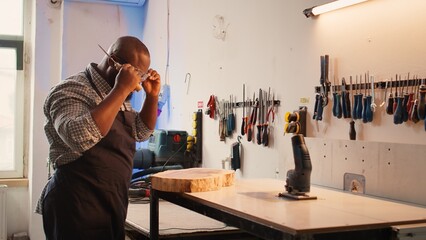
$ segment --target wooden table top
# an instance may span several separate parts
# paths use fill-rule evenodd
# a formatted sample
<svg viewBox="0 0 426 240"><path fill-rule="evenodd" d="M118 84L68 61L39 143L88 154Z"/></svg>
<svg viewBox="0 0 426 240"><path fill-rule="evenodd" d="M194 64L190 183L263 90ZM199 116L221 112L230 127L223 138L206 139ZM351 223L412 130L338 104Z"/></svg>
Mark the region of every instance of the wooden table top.
<svg viewBox="0 0 426 240"><path fill-rule="evenodd" d="M302 234L335 232L349 230L358 230L382 228L396 225L426 222L426 208L389 200L376 198L312 185L310 195L318 196L316 200L293 200L277 196L284 191L284 181L272 179L238 179L233 186L223 188L217 191L184 193L184 197L201 203L239 216L247 219L266 224L285 232L292 234Z"/></svg>

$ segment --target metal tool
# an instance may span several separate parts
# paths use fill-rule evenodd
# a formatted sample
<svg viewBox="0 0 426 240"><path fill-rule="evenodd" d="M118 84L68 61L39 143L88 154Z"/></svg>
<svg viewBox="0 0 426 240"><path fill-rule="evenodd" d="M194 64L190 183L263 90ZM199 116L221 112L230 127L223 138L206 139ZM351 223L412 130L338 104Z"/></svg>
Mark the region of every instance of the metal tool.
<svg viewBox="0 0 426 240"><path fill-rule="evenodd" d="M252 112L250 118L250 123L248 124L247 133L247 139L249 142L252 141L253 137L253 129L256 123L258 99L255 99L255 94L254 92L253 97Z"/></svg>
<svg viewBox="0 0 426 240"><path fill-rule="evenodd" d="M385 81L385 91L383 96L383 100L381 104L380 103L379 107L384 107L386 103L386 99L388 87L389 83L387 79Z"/></svg>
<svg viewBox="0 0 426 240"><path fill-rule="evenodd" d="M412 107L411 116L411 120L414 124L415 123L419 122L418 111L418 104L419 86L419 81L420 80L416 79L416 85L417 87L415 89L414 102Z"/></svg>
<svg viewBox="0 0 426 240"><path fill-rule="evenodd" d="M265 109L266 109L265 114L264 112L265 120L263 126L262 144L265 146L268 146L269 142L269 116L270 112L273 107L270 109L269 109L270 107L268 106L273 106L273 103L270 102L270 91L271 89L269 88L267 97ZM265 115L266 113L266 117Z"/></svg>
<svg viewBox="0 0 426 240"><path fill-rule="evenodd" d="M342 111L341 98L341 94L337 91L337 87L335 83L335 91L333 107L333 115L340 119L342 116Z"/></svg>
<svg viewBox="0 0 426 240"><path fill-rule="evenodd" d="M257 133L256 140L257 138L257 143L259 146L262 142L261 135L262 137L262 133L263 115L264 104L263 99L263 93L262 89L259 89L259 100L258 117Z"/></svg>
<svg viewBox="0 0 426 240"><path fill-rule="evenodd" d="M408 107L407 109L409 98L408 89L408 85L409 73L405 82L404 87L403 85L403 90L402 94L403 98L402 107L402 118L403 122L407 122L409 117L408 114ZM405 92L404 90L405 88Z"/></svg>
<svg viewBox="0 0 426 240"><path fill-rule="evenodd" d="M415 90L414 92L415 87L414 86L414 82L411 86L411 92L408 93L409 97L408 98L407 106L408 116L408 120L412 121L412 114L414 103L414 98ZM417 78L415 77L414 77L415 79Z"/></svg>
<svg viewBox="0 0 426 240"><path fill-rule="evenodd" d="M341 87L342 93L342 113L344 118L350 118L351 116L350 96L349 92L347 92L346 85L346 83L345 78L342 78L342 83Z"/></svg>
<svg viewBox="0 0 426 240"><path fill-rule="evenodd" d="M244 136L246 132L247 117L245 112L245 104L246 106L245 97L245 84L243 84L243 104L242 102L243 106L243 114L241 128L241 135Z"/></svg>
<svg viewBox="0 0 426 240"><path fill-rule="evenodd" d="M393 108L394 102L393 91L392 93L393 89L393 80L391 77L390 86L391 84L391 89L389 90L391 90L389 95L386 108L386 112L388 115L392 115L394 113Z"/></svg>
<svg viewBox="0 0 426 240"><path fill-rule="evenodd" d="M356 140L356 134L354 118L354 114L352 114L352 118L350 122L349 139L352 140ZM350 92L353 97L353 90L354 86L352 80L352 76L350 76L350 87L351 85ZM355 100L353 99L352 103L354 104ZM354 109L354 108L355 107L351 108ZM350 110L349 111L350 113Z"/></svg>
<svg viewBox="0 0 426 240"><path fill-rule="evenodd" d="M371 95L370 93L366 96L367 100L366 102L367 106L365 106L366 110L366 116L367 122L372 122L373 118L373 113L372 109L373 97L372 95L374 94L372 90L373 89L369 89L371 90ZM368 71L367 74L365 78L368 80L368 84L366 86L367 88L370 81L370 77Z"/></svg>
<svg viewBox="0 0 426 240"><path fill-rule="evenodd" d="M423 79L422 83L419 88L419 94L420 94L417 111L418 113L418 118L421 120L425 119L426 115L426 86Z"/></svg>
<svg viewBox="0 0 426 240"><path fill-rule="evenodd" d="M98 44L98 45L103 52L110 58L113 63L116 70L120 70L122 68L122 64L118 63L111 55L107 53L107 51ZM141 78L140 84L141 83L147 79L150 75L147 73L142 72L141 70L133 66L138 73L138 74ZM139 91L142 89L142 86L140 85L134 90Z"/></svg>
<svg viewBox="0 0 426 240"><path fill-rule="evenodd" d="M333 82L333 86L331 86L332 98L333 102L332 113L334 117L337 117L337 96L336 85L335 78L334 76Z"/></svg>
<svg viewBox="0 0 426 240"><path fill-rule="evenodd" d="M371 86L371 105L370 103L371 110L374 114L375 111L377 106L375 103L375 91L374 76L370 76Z"/></svg>
<svg viewBox="0 0 426 240"><path fill-rule="evenodd" d="M362 117L363 123L367 123L368 121L367 116L367 112L369 108L370 110L370 104L368 104L367 95L367 76L365 76L364 83L364 91L363 106Z"/></svg>
<svg viewBox="0 0 426 240"><path fill-rule="evenodd" d="M362 98L360 103L360 94L358 92L359 87L358 82L358 76L356 76L356 83L354 87L355 88L356 86L356 90L354 95L353 93L353 101L352 116L353 120L360 119L360 117L358 115L358 104L363 104L362 103Z"/></svg>
<svg viewBox="0 0 426 240"><path fill-rule="evenodd" d="M402 107L404 98L403 95L403 90L402 90L401 91L395 98L396 102L396 106L394 112L394 124L402 124L403 122L403 109ZM401 82L401 80L398 81L398 77L397 79L397 87ZM401 90L402 88L401 86Z"/></svg>
<svg viewBox="0 0 426 240"><path fill-rule="evenodd" d="M356 103L357 101L356 114L357 115L356 119L362 119L363 107L363 96L361 88L362 82L362 75L360 75L360 81L358 86L359 90L359 92L357 96Z"/></svg>
<svg viewBox="0 0 426 240"><path fill-rule="evenodd" d="M316 95L316 98L314 110L314 116L313 116L315 120L320 121L322 120L323 109L328 103L328 88L330 84L328 80L328 59L329 59L328 55L324 55L326 56L320 56L320 73L321 71L320 80L320 84L321 86L320 93Z"/></svg>

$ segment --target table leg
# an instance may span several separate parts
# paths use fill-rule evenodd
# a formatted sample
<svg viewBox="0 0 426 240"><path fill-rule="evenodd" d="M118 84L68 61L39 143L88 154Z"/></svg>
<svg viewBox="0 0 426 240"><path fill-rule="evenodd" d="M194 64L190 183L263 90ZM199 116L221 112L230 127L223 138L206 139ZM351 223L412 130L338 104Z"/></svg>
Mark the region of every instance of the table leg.
<svg viewBox="0 0 426 240"><path fill-rule="evenodd" d="M149 233L150 237L151 240L158 240L159 238L159 199L157 191L151 188L150 193L150 229Z"/></svg>

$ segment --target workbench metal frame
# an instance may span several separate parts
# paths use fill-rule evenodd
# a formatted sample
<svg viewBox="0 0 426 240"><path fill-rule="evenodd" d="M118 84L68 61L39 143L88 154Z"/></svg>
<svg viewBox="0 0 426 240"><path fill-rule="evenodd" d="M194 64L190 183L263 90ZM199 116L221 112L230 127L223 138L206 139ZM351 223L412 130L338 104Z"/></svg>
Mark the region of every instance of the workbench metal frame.
<svg viewBox="0 0 426 240"><path fill-rule="evenodd" d="M369 239L373 240L391 239L392 233L391 227L371 228L373 227L366 226L362 229L353 231L333 232L319 232L315 234L309 234L295 235L275 228L267 223L265 219L250 219L244 217L244 213L238 214L232 213L224 209L220 209L203 203L192 196L184 193L167 192L151 189L150 204L150 240L159 240L159 198L163 199L188 209L212 218L250 233L263 239L272 240L302 240L307 239L326 240L346 239L344 240Z"/></svg>

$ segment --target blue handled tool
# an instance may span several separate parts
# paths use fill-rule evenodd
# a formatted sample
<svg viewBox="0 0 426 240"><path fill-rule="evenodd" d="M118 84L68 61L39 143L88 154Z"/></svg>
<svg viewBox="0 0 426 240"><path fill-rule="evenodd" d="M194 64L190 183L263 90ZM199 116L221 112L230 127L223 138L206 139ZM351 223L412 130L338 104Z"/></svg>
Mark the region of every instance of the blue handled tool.
<svg viewBox="0 0 426 240"><path fill-rule="evenodd" d="M342 92L342 113L344 118L351 118L351 110L350 99L350 95L346 88L346 83L345 78L342 78L342 86L341 84Z"/></svg>

